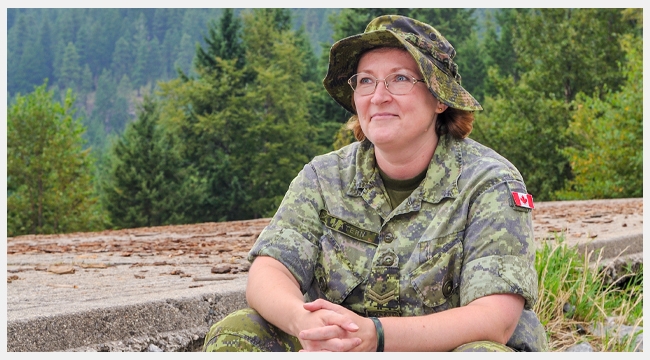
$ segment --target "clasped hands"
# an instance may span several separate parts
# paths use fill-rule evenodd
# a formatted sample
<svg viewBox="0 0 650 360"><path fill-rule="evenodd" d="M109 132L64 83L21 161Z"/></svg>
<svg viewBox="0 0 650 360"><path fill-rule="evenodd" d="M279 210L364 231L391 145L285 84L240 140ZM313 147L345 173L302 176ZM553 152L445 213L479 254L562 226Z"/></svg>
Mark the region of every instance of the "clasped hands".
<svg viewBox="0 0 650 360"><path fill-rule="evenodd" d="M375 328L372 320L363 317L341 306L322 299L303 304L304 309L308 311L307 318L302 319L307 322L301 326L306 329L299 331L298 338L303 347L302 351L334 351L338 352L357 351L375 351L377 343Z"/></svg>

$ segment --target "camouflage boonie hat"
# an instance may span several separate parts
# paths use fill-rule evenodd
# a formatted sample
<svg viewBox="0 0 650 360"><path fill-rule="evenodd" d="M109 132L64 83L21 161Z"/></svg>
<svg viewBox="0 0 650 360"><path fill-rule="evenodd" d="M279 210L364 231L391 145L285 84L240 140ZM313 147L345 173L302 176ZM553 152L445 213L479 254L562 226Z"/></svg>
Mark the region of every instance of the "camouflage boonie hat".
<svg viewBox="0 0 650 360"><path fill-rule="evenodd" d="M476 99L460 85L461 77L459 73L457 64L453 62L456 52L452 45L433 27L419 21L407 17L395 15L385 15L376 18L369 23L363 33L345 38L334 43L330 50L328 73L323 81L324 86L328 92L339 104L352 113L356 113L352 107L352 101L353 91L347 82L350 77L355 74L359 58L365 51L380 47L404 47L415 60L431 93L443 103L451 107L463 110L474 111L483 109Z"/></svg>

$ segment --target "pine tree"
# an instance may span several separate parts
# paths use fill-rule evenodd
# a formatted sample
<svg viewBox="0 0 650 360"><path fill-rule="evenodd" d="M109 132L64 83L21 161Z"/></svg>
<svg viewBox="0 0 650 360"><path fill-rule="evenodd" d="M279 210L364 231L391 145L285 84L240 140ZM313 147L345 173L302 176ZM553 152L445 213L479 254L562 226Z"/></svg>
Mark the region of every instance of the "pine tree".
<svg viewBox="0 0 650 360"><path fill-rule="evenodd" d="M170 138L165 136L158 125L158 105L150 97L146 97L138 116L138 120L129 124L123 134L111 148L111 154L108 160L109 173L103 186L105 196L103 200L113 226L117 228L129 228L170 224L184 222L182 205L192 199L186 199L180 191L183 173L180 169L180 159L177 154L171 151L174 147Z"/></svg>
<svg viewBox="0 0 650 360"><path fill-rule="evenodd" d="M149 51L147 63L148 81L156 82L156 81L164 79L166 75L165 70L165 60L163 56L161 45L157 37L153 37L149 43Z"/></svg>
<svg viewBox="0 0 650 360"><path fill-rule="evenodd" d="M79 61L79 56L74 45L71 41L65 49L63 59L58 78L59 88L63 90L68 89L72 89L77 92L80 88L83 69L82 71Z"/></svg>
<svg viewBox="0 0 650 360"><path fill-rule="evenodd" d="M35 87L40 84L45 80L53 78L52 69L52 56L51 31L49 22L46 18L41 25L40 30L27 41L23 45L23 52L19 59L20 64L20 68L19 72L23 82L22 89L31 91Z"/></svg>
<svg viewBox="0 0 650 360"><path fill-rule="evenodd" d="M130 107L132 103L131 98L131 93L133 86L129 77L125 73L122 77L116 87L114 107L113 115L108 124L109 132L113 132L117 134L121 134L124 131L125 127L129 120L130 116Z"/></svg>
<svg viewBox="0 0 650 360"><path fill-rule="evenodd" d="M105 135L109 132L109 128L108 124L111 123L111 119L116 109L114 105L116 100L117 84L113 78L113 76L110 71L105 69L102 72L97 81L97 90L95 94L95 99L92 116L98 119L101 124Z"/></svg>
<svg viewBox="0 0 650 360"><path fill-rule="evenodd" d="M93 160L89 155L89 150L83 150L83 142L82 136L84 129L79 119L75 119L73 107L74 97L71 91L67 92L63 104L53 100L54 93L46 91L47 81L32 93L25 96L18 95L15 102L8 110L7 125L7 191L7 235L62 233L103 229L103 214L93 190Z"/></svg>
<svg viewBox="0 0 650 360"><path fill-rule="evenodd" d="M83 94L87 94L93 91L94 89L94 82L92 73L90 69L90 66L86 63L84 66L81 78L81 90Z"/></svg>
<svg viewBox="0 0 650 360"><path fill-rule="evenodd" d="M483 50L478 38L477 33L474 32L469 38L459 44L456 48L458 54L462 54L457 57L458 72L461 76L461 85L467 90L480 102L483 100L486 90L485 80L487 77L487 67L485 63Z"/></svg>
<svg viewBox="0 0 650 360"><path fill-rule="evenodd" d="M241 34L241 29L242 25L239 17L235 17L232 9L228 8L223 11L218 23L210 22L208 29L208 35L203 37L206 44L205 50L197 44L195 60L195 68L201 68L214 69L217 63L216 58L226 59L224 60L236 59L237 67L241 69L244 65L244 49L242 45Z"/></svg>
<svg viewBox="0 0 650 360"><path fill-rule="evenodd" d="M132 68L133 60L132 49L131 44L125 37L120 37L115 45L115 50L112 56L111 70L115 79L121 79L122 76L130 74Z"/></svg>
<svg viewBox="0 0 650 360"><path fill-rule="evenodd" d="M8 54L7 61L7 69L8 73L7 82L8 93L27 92L31 91L32 87L29 83L28 76L29 78L28 70L25 69L21 61L25 49L25 45L29 43L31 38L30 29L28 25L29 20L27 15L21 13L16 20L16 24L8 31L7 38L7 50Z"/></svg>
<svg viewBox="0 0 650 360"><path fill-rule="evenodd" d="M250 218L244 210L249 199L244 184L247 174L234 168L239 159L234 155L238 151L251 150L241 140L241 134L245 131L246 119L241 119L233 116L231 107L245 92L243 69L238 70L235 64L236 60L227 60L217 59L217 66L226 76L218 76L215 72L199 69L197 79L176 79L160 84L162 96L161 100L162 108L161 123L176 137L175 145L183 160L183 168L194 174L195 182L184 182L184 191L188 194L195 194L195 200L185 213L194 222L221 221Z"/></svg>
<svg viewBox="0 0 650 360"><path fill-rule="evenodd" d="M138 90L140 86L145 85L148 79L148 69L150 65L148 62L149 58L149 47L148 36L146 26L146 20L142 12L134 25L135 27L135 34L133 39L134 57L134 61L132 75L133 84Z"/></svg>
<svg viewBox="0 0 650 360"><path fill-rule="evenodd" d="M486 58L485 62L487 67L497 67L499 76L505 77L512 76L515 81L519 81L522 71L521 66L517 61L517 53L515 52L513 40L514 32L514 28L516 25L516 19L517 9L499 9L495 14L495 21L489 18L484 43Z"/></svg>
<svg viewBox="0 0 650 360"><path fill-rule="evenodd" d="M315 130L308 122L309 95L305 83L300 78L305 66L300 50L296 45L295 34L285 26L288 21L283 12L264 9L254 9L244 16L244 40L247 47L247 62L256 73L255 80L243 98L237 116L247 119L248 127L244 136L244 142L256 150L239 153L240 159L237 164L248 168L251 201L250 210L255 217L271 216L277 209L291 180L318 150L309 139L314 136Z"/></svg>
<svg viewBox="0 0 650 360"><path fill-rule="evenodd" d="M182 34L180 41L175 48L175 60L173 64L174 68L180 74L186 74L190 72L195 49L195 45L190 35L188 34Z"/></svg>
<svg viewBox="0 0 650 360"><path fill-rule="evenodd" d="M435 28L456 48L460 47L464 42L470 38L476 27L476 21L473 15L475 9L443 8L428 8L424 9L418 8L408 10L408 16L423 22L429 24ZM458 56L463 56L459 51Z"/></svg>

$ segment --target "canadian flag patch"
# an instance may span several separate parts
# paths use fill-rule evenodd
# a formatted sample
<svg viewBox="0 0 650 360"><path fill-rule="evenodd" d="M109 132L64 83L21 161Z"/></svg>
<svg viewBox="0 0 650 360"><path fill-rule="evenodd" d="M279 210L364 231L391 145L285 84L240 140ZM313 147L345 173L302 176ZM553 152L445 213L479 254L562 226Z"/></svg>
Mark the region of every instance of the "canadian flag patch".
<svg viewBox="0 0 650 360"><path fill-rule="evenodd" d="M513 199L516 206L524 208L534 209L533 197L529 194L516 192L512 192Z"/></svg>

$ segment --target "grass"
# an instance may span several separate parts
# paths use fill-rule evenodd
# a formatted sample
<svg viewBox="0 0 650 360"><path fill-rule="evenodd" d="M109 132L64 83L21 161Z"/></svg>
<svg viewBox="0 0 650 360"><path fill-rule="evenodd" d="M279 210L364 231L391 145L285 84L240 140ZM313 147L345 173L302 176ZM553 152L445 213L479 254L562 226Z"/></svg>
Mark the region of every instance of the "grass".
<svg viewBox="0 0 650 360"><path fill-rule="evenodd" d="M634 269L628 265L623 275L613 278L614 271L611 266L603 266L601 254L586 253L582 254L574 247L567 246L561 236L554 241L547 242L537 251L535 265L538 274L539 288L539 298L534 308L546 330L551 351L563 351L572 345L587 341L595 351L634 351L636 344L635 338L639 337L643 323L643 264ZM622 325L634 327L634 332L624 336L619 330ZM604 328L601 324L610 325Z"/></svg>

